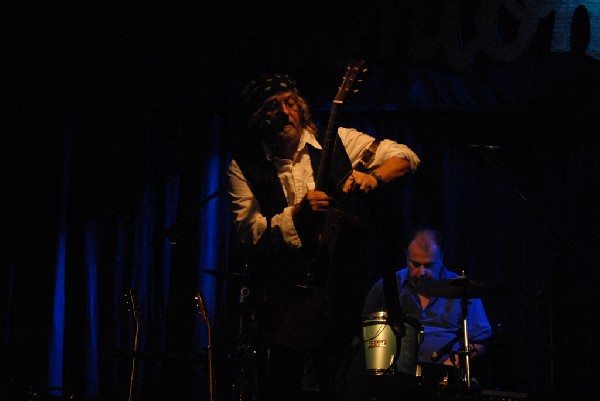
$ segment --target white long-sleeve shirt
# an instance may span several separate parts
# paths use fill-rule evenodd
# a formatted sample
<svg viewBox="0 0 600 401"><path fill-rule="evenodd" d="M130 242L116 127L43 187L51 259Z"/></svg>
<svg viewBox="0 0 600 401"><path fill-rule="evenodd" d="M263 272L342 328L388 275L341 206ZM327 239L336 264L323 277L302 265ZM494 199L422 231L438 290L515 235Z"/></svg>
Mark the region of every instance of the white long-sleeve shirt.
<svg viewBox="0 0 600 401"><path fill-rule="evenodd" d="M273 243L284 244L290 249L301 249L302 244L292 218L292 209L295 204L299 203L309 190L315 189L315 179L308 151L307 144L319 149L323 149L316 139L308 130L304 130L300 139L297 152L293 160L273 157L274 164L287 201L287 205L282 212L273 216L271 222L271 236ZM267 225L266 217L262 215L259 203L252 192L244 175L235 160L232 160L228 169L229 191L237 241L244 247L249 247L257 244L265 232ZM412 171L416 169L420 162L419 158L408 146L386 139L380 142L375 154L367 165L369 169L378 167L386 160L393 157L399 158L409 161ZM354 168L359 161L365 149L369 147L375 138L351 128L340 127L337 132Z"/></svg>

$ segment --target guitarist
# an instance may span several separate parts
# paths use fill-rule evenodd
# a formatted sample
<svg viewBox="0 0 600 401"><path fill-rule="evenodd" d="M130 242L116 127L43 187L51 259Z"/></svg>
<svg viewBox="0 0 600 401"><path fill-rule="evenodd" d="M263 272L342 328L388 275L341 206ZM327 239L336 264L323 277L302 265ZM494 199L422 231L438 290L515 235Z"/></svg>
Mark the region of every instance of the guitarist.
<svg viewBox="0 0 600 401"><path fill-rule="evenodd" d="M234 146L228 171L230 200L236 248L248 252L253 259L252 269L260 284L260 327L259 354L263 356L259 382L260 400L301 399L303 370L306 361L311 360L324 400L350 399L340 394L334 383L339 383L344 357L353 338L360 335L363 294L363 266L360 253L360 230L355 217L354 198L357 194L369 192L416 169L420 161L416 154L406 146L390 140L377 141L372 137L352 129L335 126L333 132L325 133L334 136L334 146L328 148L331 156L327 171L320 170L325 138L318 134L306 100L301 96L295 81L285 74L268 74L250 82L243 92L243 100L248 122ZM325 174L324 184L319 186L318 173Z"/></svg>

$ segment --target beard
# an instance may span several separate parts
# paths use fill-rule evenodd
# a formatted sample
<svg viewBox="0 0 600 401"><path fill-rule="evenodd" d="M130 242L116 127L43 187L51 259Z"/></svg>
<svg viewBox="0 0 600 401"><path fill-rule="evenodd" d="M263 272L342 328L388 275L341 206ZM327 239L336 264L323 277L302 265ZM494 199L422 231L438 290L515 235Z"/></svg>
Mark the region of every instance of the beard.
<svg viewBox="0 0 600 401"><path fill-rule="evenodd" d="M280 143L287 143L291 141L295 141L299 140L302 132L302 128L300 126L296 126L291 123L284 126L275 136L275 140Z"/></svg>
<svg viewBox="0 0 600 401"><path fill-rule="evenodd" d="M273 142L273 152L278 157L288 159L293 159L297 152L297 148L302 134L302 127L295 126L291 124L285 126L275 134Z"/></svg>
<svg viewBox="0 0 600 401"><path fill-rule="evenodd" d="M277 114L261 122L260 127L260 134L263 141L268 144L284 146L289 145L289 143L299 140L302 132L302 126L299 122L297 124L284 113L277 113Z"/></svg>

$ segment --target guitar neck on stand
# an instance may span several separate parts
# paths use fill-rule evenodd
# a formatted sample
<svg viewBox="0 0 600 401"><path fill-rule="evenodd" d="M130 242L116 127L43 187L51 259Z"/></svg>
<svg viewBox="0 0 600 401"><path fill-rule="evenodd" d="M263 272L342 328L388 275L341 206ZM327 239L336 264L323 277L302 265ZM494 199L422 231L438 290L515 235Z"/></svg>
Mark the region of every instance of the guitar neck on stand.
<svg viewBox="0 0 600 401"><path fill-rule="evenodd" d="M207 331L207 352L209 380L209 401L214 401L214 380L213 376L212 355L212 351L211 328L210 321L208 312L206 308L205 301L202 295L198 292L195 296L199 312L205 324Z"/></svg>
<svg viewBox="0 0 600 401"><path fill-rule="evenodd" d="M134 319L135 323L135 330L131 369L130 374L129 390L128 401L135 401L137 398L135 388L137 384L137 355L139 351L140 328L141 322L141 315L135 292L132 288L128 288L126 295L126 301L128 308Z"/></svg>

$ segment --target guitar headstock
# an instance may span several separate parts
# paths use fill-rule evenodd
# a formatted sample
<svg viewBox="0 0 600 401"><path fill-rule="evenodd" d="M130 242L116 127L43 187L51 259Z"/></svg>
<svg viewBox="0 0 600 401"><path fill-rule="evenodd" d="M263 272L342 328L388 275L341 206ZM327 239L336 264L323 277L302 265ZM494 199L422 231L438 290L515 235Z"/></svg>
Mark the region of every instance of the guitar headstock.
<svg viewBox="0 0 600 401"><path fill-rule="evenodd" d="M338 89L338 91L334 100L334 103L342 103L345 98L350 92L357 93L359 89L351 89L357 83L361 83L363 80L358 78L368 70L364 66L365 62L360 59L353 59L346 68L346 72L343 78L342 83Z"/></svg>
<svg viewBox="0 0 600 401"><path fill-rule="evenodd" d="M139 324L141 319L141 313L139 309L139 306L136 293L134 289L130 288L125 292L125 304L129 313L134 317L135 321Z"/></svg>

